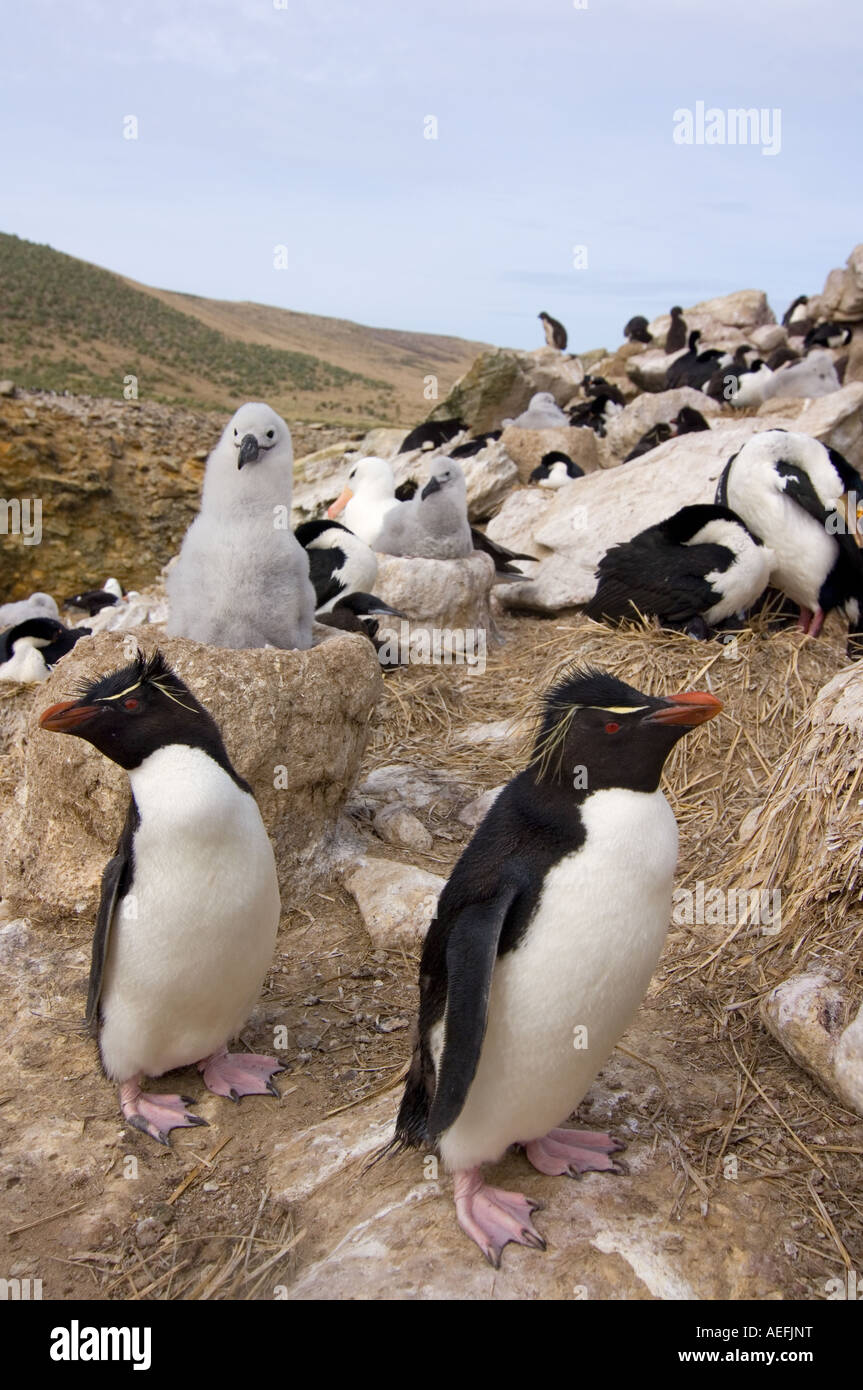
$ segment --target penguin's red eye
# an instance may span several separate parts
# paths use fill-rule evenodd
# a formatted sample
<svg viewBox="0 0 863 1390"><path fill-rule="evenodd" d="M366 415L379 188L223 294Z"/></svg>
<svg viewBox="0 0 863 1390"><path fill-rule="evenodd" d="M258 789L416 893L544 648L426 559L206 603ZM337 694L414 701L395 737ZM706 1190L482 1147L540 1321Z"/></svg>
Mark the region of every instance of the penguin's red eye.
<svg viewBox="0 0 863 1390"><path fill-rule="evenodd" d="M611 721L605 725L605 732L609 734L613 734L619 731L620 726L619 723Z"/></svg>
<svg viewBox="0 0 863 1390"><path fill-rule="evenodd" d="M128 710L133 710L137 709L139 705L139 701L135 698L130 697L124 700L124 707Z"/></svg>

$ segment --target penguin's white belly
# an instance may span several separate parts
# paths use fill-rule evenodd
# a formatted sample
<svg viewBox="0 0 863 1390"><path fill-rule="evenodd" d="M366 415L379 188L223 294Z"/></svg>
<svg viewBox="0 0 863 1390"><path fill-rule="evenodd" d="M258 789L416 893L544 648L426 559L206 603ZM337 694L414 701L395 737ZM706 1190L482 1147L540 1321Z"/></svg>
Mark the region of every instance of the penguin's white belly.
<svg viewBox="0 0 863 1390"><path fill-rule="evenodd" d="M669 922L678 837L675 819L663 794L611 789L589 795L582 808L587 838L581 849L560 861L547 875L541 896L521 944L498 961L494 969L486 1032L478 1068L460 1116L441 1138L440 1151L449 1169L462 1169L499 1158L510 1144L536 1139L563 1122L577 1106L638 1009L661 952ZM443 1030L441 1025L431 1047L438 1066Z"/></svg>
<svg viewBox="0 0 863 1390"><path fill-rule="evenodd" d="M243 1026L257 999L273 953L280 912L279 891L272 848L255 801L201 750L175 745L157 751L129 776L142 821L134 837L134 875L130 892L118 906L111 933L101 1003L102 1019L100 1045L106 1072L118 1081L142 1073L152 1076L202 1059L220 1047Z"/></svg>

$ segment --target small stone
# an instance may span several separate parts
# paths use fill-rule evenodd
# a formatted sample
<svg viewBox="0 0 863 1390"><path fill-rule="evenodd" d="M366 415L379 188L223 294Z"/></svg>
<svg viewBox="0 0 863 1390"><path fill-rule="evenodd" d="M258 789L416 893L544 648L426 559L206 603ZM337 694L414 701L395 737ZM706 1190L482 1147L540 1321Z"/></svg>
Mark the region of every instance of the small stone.
<svg viewBox="0 0 863 1390"><path fill-rule="evenodd" d="M375 815L373 823L375 830L384 841L390 844L409 848L426 853L433 848L433 836L414 814L405 807L396 803L384 807Z"/></svg>
<svg viewBox="0 0 863 1390"><path fill-rule="evenodd" d="M487 790L470 802L459 813L458 820L469 827L477 826L497 799L503 789L503 785Z"/></svg>
<svg viewBox="0 0 863 1390"><path fill-rule="evenodd" d="M377 1031L386 1034L405 1029L409 1026L409 1019L401 1017L393 1017L379 1020L376 1025Z"/></svg>
<svg viewBox="0 0 863 1390"><path fill-rule="evenodd" d="M165 1225L153 1217L148 1217L136 1223L135 1232L136 1243L142 1248L149 1248L155 1246L161 1240L165 1233Z"/></svg>

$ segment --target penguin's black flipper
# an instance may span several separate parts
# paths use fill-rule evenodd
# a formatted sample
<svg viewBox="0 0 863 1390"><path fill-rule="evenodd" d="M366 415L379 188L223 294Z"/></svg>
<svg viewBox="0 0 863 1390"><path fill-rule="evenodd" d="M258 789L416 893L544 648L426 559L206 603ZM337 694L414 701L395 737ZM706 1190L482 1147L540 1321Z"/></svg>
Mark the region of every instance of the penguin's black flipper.
<svg viewBox="0 0 863 1390"><path fill-rule="evenodd" d="M86 1012L86 1025L94 1035L98 1028L98 1010L111 931L118 901L125 895L131 883L133 871L132 840L140 820L135 800L131 797L126 818L113 858L108 861L102 876L100 901L92 949Z"/></svg>
<svg viewBox="0 0 863 1390"><path fill-rule="evenodd" d="M428 1138L432 1143L455 1121L463 1106L478 1065L486 1025L493 970L506 917L520 890L520 883L509 877L502 883L496 896L488 902L466 906L458 915L449 933L446 947L447 993L444 1032L445 1041L428 1121Z"/></svg>

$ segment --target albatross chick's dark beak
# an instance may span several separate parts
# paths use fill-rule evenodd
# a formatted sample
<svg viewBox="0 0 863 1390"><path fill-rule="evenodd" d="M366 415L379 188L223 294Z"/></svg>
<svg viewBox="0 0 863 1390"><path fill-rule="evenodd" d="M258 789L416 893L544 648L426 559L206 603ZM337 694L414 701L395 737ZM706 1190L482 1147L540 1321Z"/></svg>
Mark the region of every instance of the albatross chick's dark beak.
<svg viewBox="0 0 863 1390"><path fill-rule="evenodd" d="M424 499L435 492L441 490L441 485L436 477L432 476L423 488L420 495Z"/></svg>
<svg viewBox="0 0 863 1390"><path fill-rule="evenodd" d="M255 462L259 457L260 451L257 438L251 433L244 436L241 442L238 459L238 470L242 469L246 463Z"/></svg>

